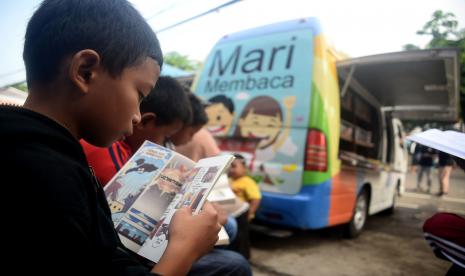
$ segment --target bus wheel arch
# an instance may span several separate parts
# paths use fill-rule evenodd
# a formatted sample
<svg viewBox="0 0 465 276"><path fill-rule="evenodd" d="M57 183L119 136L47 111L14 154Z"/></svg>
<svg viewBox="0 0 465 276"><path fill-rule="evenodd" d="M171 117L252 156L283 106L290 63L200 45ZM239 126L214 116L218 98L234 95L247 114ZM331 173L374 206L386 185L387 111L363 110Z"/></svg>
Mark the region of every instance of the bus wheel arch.
<svg viewBox="0 0 465 276"><path fill-rule="evenodd" d="M351 220L344 227L344 236L347 238L355 238L360 235L364 228L368 217L372 190L370 183L365 183L360 190L356 198L353 212Z"/></svg>

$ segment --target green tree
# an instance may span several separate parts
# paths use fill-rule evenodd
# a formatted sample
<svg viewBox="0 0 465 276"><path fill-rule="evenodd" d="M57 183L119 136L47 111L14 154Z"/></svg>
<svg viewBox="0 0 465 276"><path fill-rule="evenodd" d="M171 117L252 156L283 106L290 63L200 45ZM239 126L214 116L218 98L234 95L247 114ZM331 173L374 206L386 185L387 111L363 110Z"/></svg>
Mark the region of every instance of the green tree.
<svg viewBox="0 0 465 276"><path fill-rule="evenodd" d="M164 62L178 68L188 71L195 71L200 67L201 63L201 62L194 60L189 59L187 55L183 55L179 53L174 51L175 52L170 52L164 55Z"/></svg>
<svg viewBox="0 0 465 276"><path fill-rule="evenodd" d="M12 84L11 86L15 88L26 92L28 91L26 82L20 82L18 83Z"/></svg>
<svg viewBox="0 0 465 276"><path fill-rule="evenodd" d="M430 21L426 22L422 29L416 32L419 35L426 35L431 36L431 39L425 48L432 49L430 48L451 47L455 47L460 49L461 83L460 89L461 93L460 101L462 120L465 120L465 29L458 30L458 22L454 14L449 12L445 12L438 10L434 12ZM403 46L405 50L410 50L406 48L407 45L416 46L412 44L407 44Z"/></svg>
<svg viewBox="0 0 465 276"><path fill-rule="evenodd" d="M412 50L418 50L421 48L416 45L412 44L405 44L403 47L403 49L407 51Z"/></svg>
<svg viewBox="0 0 465 276"><path fill-rule="evenodd" d="M422 35L428 35L432 36L431 41L427 44L426 48L431 48L446 47L455 46L459 40L463 40L464 36L460 37L460 34L464 32L457 30L458 26L458 22L456 19L454 14L449 12L446 13L440 10L436 10L432 15L432 19L425 24L421 30L417 31L417 34Z"/></svg>

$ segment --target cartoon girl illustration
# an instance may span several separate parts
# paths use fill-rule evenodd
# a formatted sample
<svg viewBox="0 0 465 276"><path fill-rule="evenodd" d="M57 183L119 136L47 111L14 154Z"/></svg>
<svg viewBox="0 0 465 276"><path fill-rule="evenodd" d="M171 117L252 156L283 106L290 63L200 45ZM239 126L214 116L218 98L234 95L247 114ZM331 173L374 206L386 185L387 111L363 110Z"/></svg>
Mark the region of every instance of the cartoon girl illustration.
<svg viewBox="0 0 465 276"><path fill-rule="evenodd" d="M292 156L296 153L297 148L292 142L289 136L292 114L292 110L296 101L296 96L289 96L283 99L283 105L285 109L285 115L284 117L280 104L274 98L267 96L258 96L249 101L243 110L239 119L235 133L236 137L252 138L259 139L254 157L258 164L257 168L259 172L264 174L267 184L274 184L271 177L269 176L264 163L273 159L277 152ZM276 172L273 175L280 173Z"/></svg>

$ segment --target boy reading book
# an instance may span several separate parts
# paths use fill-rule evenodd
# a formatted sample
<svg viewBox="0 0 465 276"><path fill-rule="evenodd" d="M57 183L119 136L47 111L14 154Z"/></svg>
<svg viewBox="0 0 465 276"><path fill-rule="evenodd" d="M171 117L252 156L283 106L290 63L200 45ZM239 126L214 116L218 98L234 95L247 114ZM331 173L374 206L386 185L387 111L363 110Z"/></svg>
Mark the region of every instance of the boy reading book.
<svg viewBox="0 0 465 276"><path fill-rule="evenodd" d="M107 184L141 146L145 139L158 144L163 144L167 136L169 137L179 130L179 126L190 124L193 120L188 95L177 81L171 77L161 76L155 87L145 99L140 103L141 115L141 122L134 126L133 134L120 141L115 142L109 148L100 148L81 141L89 163L94 169L96 175L103 185ZM229 251L215 249L204 256L199 261L195 262L190 270L190 275L210 275L214 270L216 274L242 275L250 275L250 266L240 255ZM143 172L142 168L153 168L149 173L156 173L154 172L162 167L158 164L151 164L143 158L136 158L133 165L125 173L132 177L131 171ZM116 208L118 204L114 203L121 186L120 181L116 181L110 188L106 190L108 201L113 202L112 208ZM126 203L126 207L121 207L121 211L125 213L136 199L136 195L132 194L119 202ZM156 215L158 220L167 206L156 205L152 208L162 208L160 214ZM157 203L161 204L164 198L156 198ZM220 223L225 224L220 219Z"/></svg>
<svg viewBox="0 0 465 276"><path fill-rule="evenodd" d="M9 224L8 237L2 244L6 254L3 260L19 274L58 275L185 275L194 261L209 251L216 242L219 229L216 212L210 204L205 204L202 212L194 217L188 208L180 208L171 219L170 227L169 244L159 262L152 268L143 267L121 242L114 228L107 203L102 188L95 180L78 141L82 138L94 145L104 147L132 133L133 124L140 121L139 103L155 85L163 61L161 51L155 34L139 13L125 0L45 0L34 13L27 26L23 57L25 62L29 95L23 108L15 107L0 107L0 128L2 159L1 163L3 177L12 181L10 185L4 185L4 194L13 195L3 198L4 220Z"/></svg>

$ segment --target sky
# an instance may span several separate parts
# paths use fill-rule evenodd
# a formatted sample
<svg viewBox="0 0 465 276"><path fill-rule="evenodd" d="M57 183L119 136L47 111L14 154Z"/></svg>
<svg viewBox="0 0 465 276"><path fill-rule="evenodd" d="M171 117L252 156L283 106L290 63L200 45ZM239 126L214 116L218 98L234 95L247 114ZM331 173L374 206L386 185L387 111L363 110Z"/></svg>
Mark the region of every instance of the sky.
<svg viewBox="0 0 465 276"><path fill-rule="evenodd" d="M422 28L425 23L431 19L434 11L439 9L454 13L459 23L459 28L465 28L465 0L326 0L322 1L306 0L244 0L220 9L199 18L173 28L158 32L165 28L214 8L231 0L130 0L157 33L163 52L176 51L192 59L203 61L214 44L224 35L250 28L277 22L307 17L317 17L327 38L336 49L354 57L400 51L404 44L411 43L422 47L426 45L430 37L417 35L416 31ZM0 5L0 33L3 40L0 44L0 87L25 80L25 73L22 58L22 50L27 22L41 1L37 0L1 0Z"/></svg>

